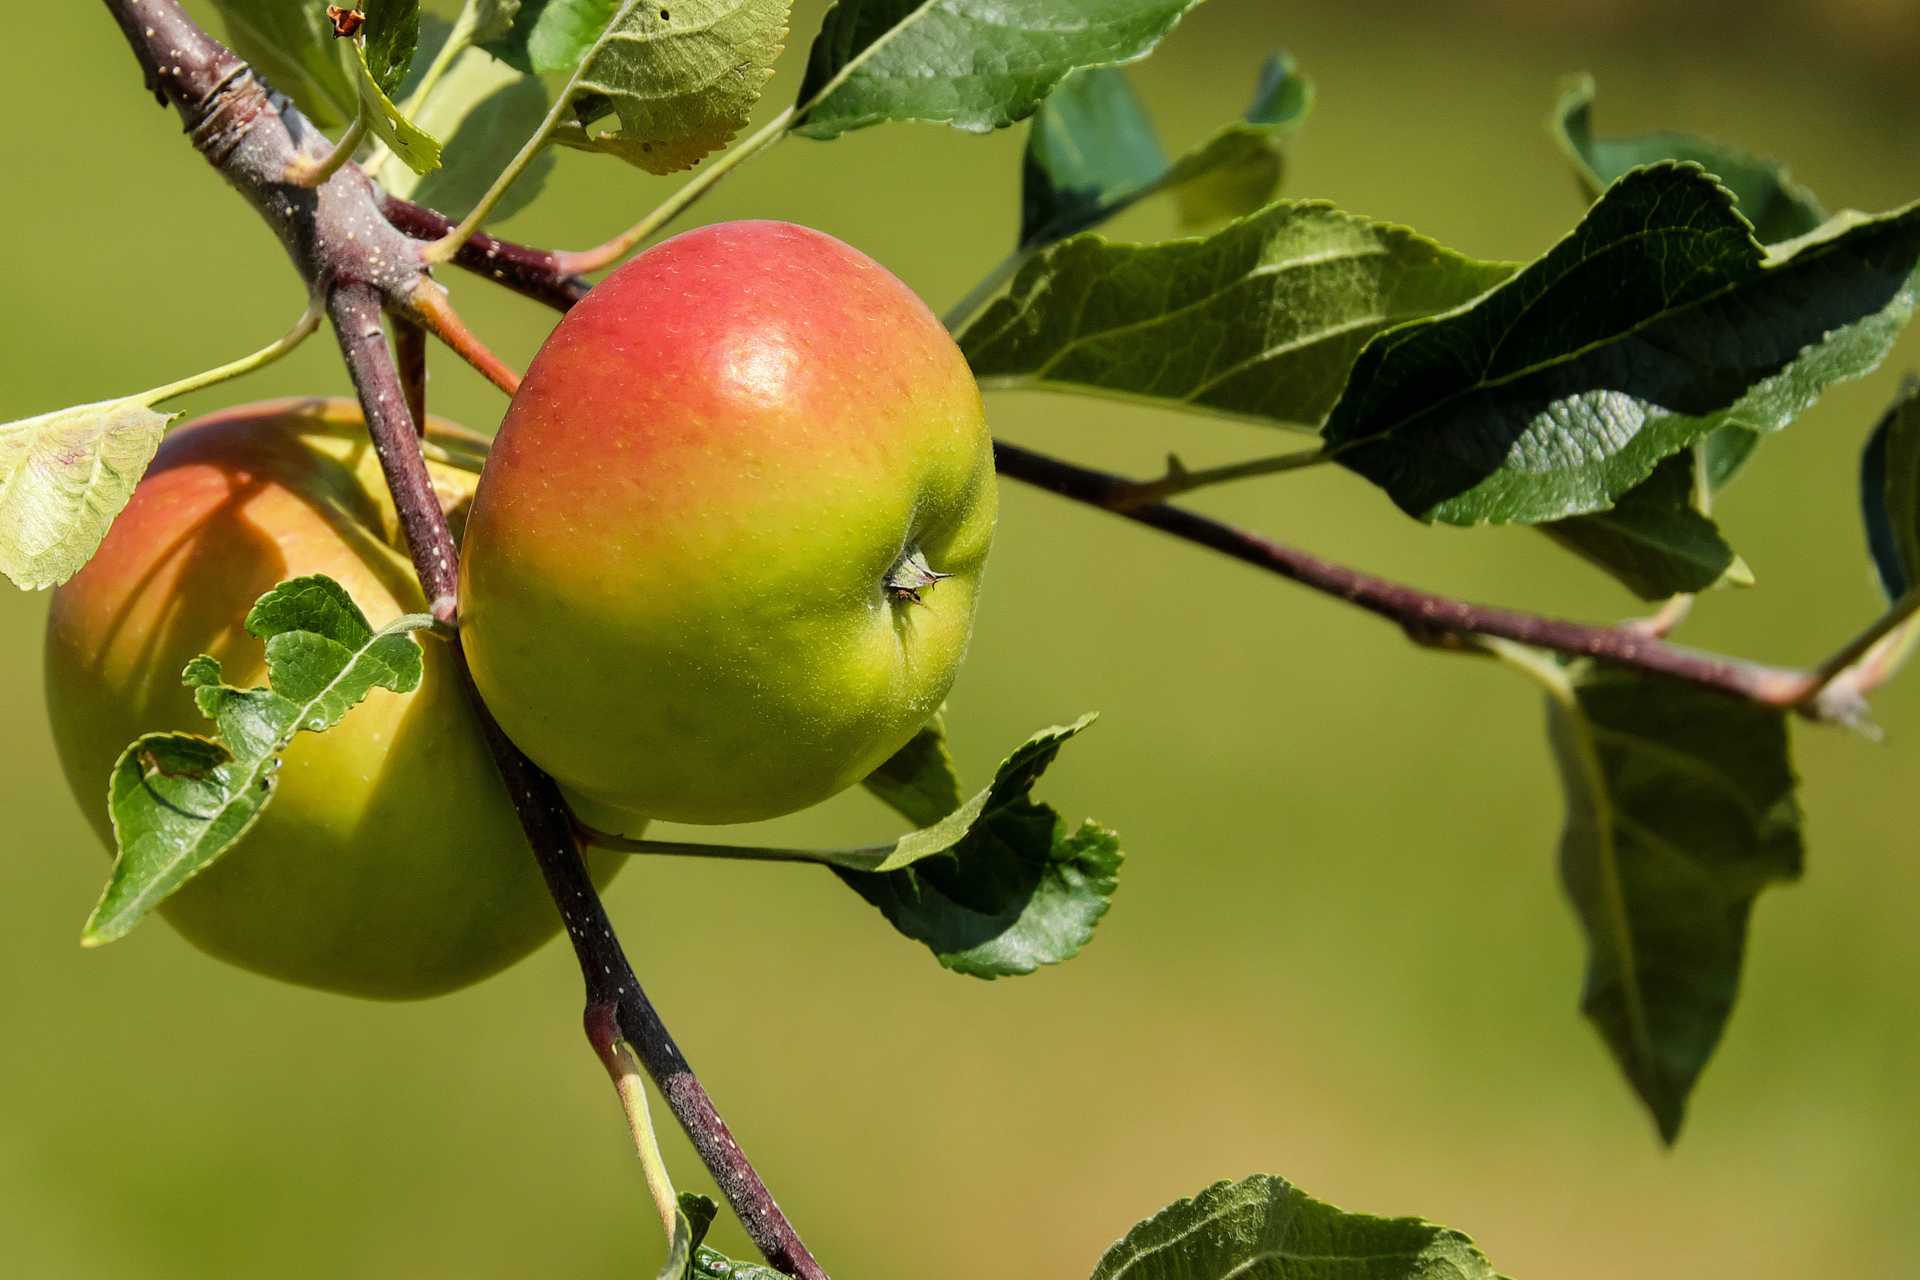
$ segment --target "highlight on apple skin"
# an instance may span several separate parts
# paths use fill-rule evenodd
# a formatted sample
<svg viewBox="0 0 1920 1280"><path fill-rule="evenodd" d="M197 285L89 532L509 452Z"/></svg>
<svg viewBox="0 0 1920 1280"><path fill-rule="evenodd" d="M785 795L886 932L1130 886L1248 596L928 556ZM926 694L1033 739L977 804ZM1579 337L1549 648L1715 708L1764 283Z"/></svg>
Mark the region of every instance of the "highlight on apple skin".
<svg viewBox="0 0 1920 1280"><path fill-rule="evenodd" d="M820 232L777 221L711 225L664 242L623 265L569 312L539 351L508 411L475 495L462 568L461 629L478 688L511 739L560 782L590 823L631 827L630 814L701 824L755 820L808 807L857 781L907 741L944 700L966 648L997 509L991 443L976 382L950 335L908 286L858 251Z"/></svg>
<svg viewBox="0 0 1920 1280"><path fill-rule="evenodd" d="M560 925L443 641L425 638L421 687L405 696L377 690L324 734L299 733L286 752L271 805L237 845L161 905L160 914L195 946L237 965L302 985L379 998L424 997L460 988L508 966L557 933ZM242 406L175 429L91 562L53 594L45 648L45 689L58 755L77 800L110 851L115 847L105 799L110 771L125 746L148 730L212 731L179 678L186 662L203 651L221 660L230 684L264 684L264 649L241 625L254 599L284 579L323 572L340 582L375 626L424 606L358 406L348 401L294 400ZM472 489L472 474L435 465L435 486L455 516ZM595 858L596 881L609 880L621 860L605 854Z"/></svg>

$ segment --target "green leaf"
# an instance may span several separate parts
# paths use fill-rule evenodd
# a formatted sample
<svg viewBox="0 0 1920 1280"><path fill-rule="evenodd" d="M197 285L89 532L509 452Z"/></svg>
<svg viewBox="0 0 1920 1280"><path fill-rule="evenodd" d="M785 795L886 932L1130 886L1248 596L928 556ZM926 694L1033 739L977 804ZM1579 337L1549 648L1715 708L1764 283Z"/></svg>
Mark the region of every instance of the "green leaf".
<svg viewBox="0 0 1920 1280"><path fill-rule="evenodd" d="M700 1280L789 1280L784 1274L764 1266L738 1262L710 1248L696 1248L693 1268L689 1274Z"/></svg>
<svg viewBox="0 0 1920 1280"><path fill-rule="evenodd" d="M678 1197L678 1209L667 1256L657 1274L657 1280L686 1280L698 1274L694 1269L695 1251L707 1232L717 1212L717 1205L707 1197L691 1193L681 1193Z"/></svg>
<svg viewBox="0 0 1920 1280"><path fill-rule="evenodd" d="M374 80L384 94L391 96L406 77L420 42L420 0L360 0L359 6L366 16L362 31L365 59Z"/></svg>
<svg viewBox="0 0 1920 1280"><path fill-rule="evenodd" d="M100 945L121 938L151 909L226 852L246 833L271 799L281 755L298 731L324 732L377 687L405 694L419 685L422 672L422 652L408 633L432 625L425 615L404 615L376 632L341 586L324 576L313 576L284 582L261 597L245 619L246 631L265 642L269 686L245 691L223 684L219 662L202 654L182 672L199 708L216 726L218 740L177 733L148 733L129 746L113 767L108 801L119 850L108 883L83 932L83 945Z"/></svg>
<svg viewBox="0 0 1920 1280"><path fill-rule="evenodd" d="M1715 522L1700 509L1697 493L1699 476L1693 449L1662 460L1650 477L1623 495L1611 510L1540 525L1542 532L1613 575L1645 600L1661 600L1677 594L1698 592L1717 585L1751 586L1753 579L1750 569L1722 536Z"/></svg>
<svg viewBox="0 0 1920 1280"><path fill-rule="evenodd" d="M152 459L169 423L178 415L155 411L141 398L129 398L82 405L0 426L0 571L21 589L41 589L66 581L90 559Z"/></svg>
<svg viewBox="0 0 1920 1280"><path fill-rule="evenodd" d="M1298 126L1310 106L1311 89L1285 54L1272 54L1263 67L1255 97L1245 120L1227 127L1171 165L1123 71L1109 67L1090 68L1071 75L1034 114L1023 164L1021 249L1036 249L1098 224L1149 196L1169 191L1177 197L1183 226L1214 223L1253 212L1271 200L1283 175L1279 140Z"/></svg>
<svg viewBox="0 0 1920 1280"><path fill-rule="evenodd" d="M1182 224L1192 229L1251 214L1270 201L1279 188L1285 168L1279 143L1303 123L1313 104L1313 83L1299 74L1292 58L1283 52L1270 54L1262 69L1254 98L1243 121L1229 126L1177 162L1160 187L1176 192Z"/></svg>
<svg viewBox="0 0 1920 1280"><path fill-rule="evenodd" d="M422 177L397 161L383 166L377 178L394 195L420 202L458 219L466 215L544 119L551 105L547 88L538 78L520 73L484 52L469 48L460 54L416 113L416 124L433 135L446 139L440 166ZM493 221L501 220L524 208L537 196L557 160L552 151L542 151L513 184L493 212Z"/></svg>
<svg viewBox="0 0 1920 1280"><path fill-rule="evenodd" d="M1041 731L1002 763L991 786L943 818L867 859L868 871L835 866L835 873L877 908L900 932L927 945L945 968L983 978L1024 974L1071 957L1090 940L1094 927L1109 907L1122 857L1117 835L1089 820L1070 833L1055 809L1031 800L1030 790L1064 744L1093 721L1090 715L1070 725ZM898 808L917 822L926 792L915 789Z"/></svg>
<svg viewBox="0 0 1920 1280"><path fill-rule="evenodd" d="M1899 397L1874 428L1863 454L1861 470L1861 500L1869 547L1880 582L1889 600L1896 600L1911 592L1920 581L1920 379L1908 378Z"/></svg>
<svg viewBox="0 0 1920 1280"><path fill-rule="evenodd" d="M1670 1143L1678 1133L1688 1095L1722 1034L1735 1000L1752 902L1765 886L1799 877L1803 851L1785 713L1660 677L1578 663L1549 702L1549 735L1565 786L1568 813L1560 851L1563 878L1588 941L1589 960L1581 1005Z"/></svg>
<svg viewBox="0 0 1920 1280"><path fill-rule="evenodd" d="M1113 67L1094 67L1071 74L1033 116L1023 163L1021 248L1053 242L1098 223L1135 200L1164 176L1169 166L1145 110L1123 71Z"/></svg>
<svg viewBox="0 0 1920 1280"><path fill-rule="evenodd" d="M1347 1213L1308 1195L1279 1177L1259 1174L1238 1182L1218 1182L1193 1198L1177 1201L1135 1227L1100 1259L1091 1280L1500 1280L1490 1263L1465 1234L1421 1220Z"/></svg>
<svg viewBox="0 0 1920 1280"><path fill-rule="evenodd" d="M1111 243L1092 233L1074 237L1035 256L1020 272L1011 288L962 333L960 343L981 382L998 387L1067 390L1174 404L1262 422L1315 429L1340 395L1353 362L1371 336L1405 321L1458 306L1510 276L1512 265L1469 260L1405 229L1343 213L1324 203L1281 201L1208 237L1145 245Z"/></svg>
<svg viewBox="0 0 1920 1280"><path fill-rule="evenodd" d="M1668 457L1726 424L1766 432L1785 426L1830 384L1875 368L1913 311L1920 248L1920 207L1875 217L1842 215L1807 237L1763 251L1721 185L1691 164L1636 169L1615 183L1569 237L1503 285L1452 313L1404 325L1368 344L1326 426L1326 441L1342 463L1381 486L1411 515L1459 524L1548 521L1608 508Z"/></svg>
<svg viewBox="0 0 1920 1280"><path fill-rule="evenodd" d="M1574 169L1576 178L1589 199L1597 199L1606 188L1633 168L1668 160L1697 162L1729 189L1760 241L1771 244L1801 236L1820 226L1829 216L1811 191L1792 180L1783 164L1687 133L1661 132L1614 138L1594 138L1590 122L1596 83L1584 73L1565 82L1549 126L1558 144Z"/></svg>
<svg viewBox="0 0 1920 1280"><path fill-rule="evenodd" d="M1685 133L1659 132L1620 138L1594 139L1591 129L1591 104L1596 90L1591 75L1579 75L1566 82L1549 127L1588 199L1598 198L1605 187L1634 167L1666 160L1698 162L1733 193L1740 213L1755 225L1755 236L1764 243L1783 241L1814 231L1828 216L1814 194L1789 178L1786 166L1732 147ZM1715 431L1701 447L1709 451L1708 479L1714 491L1725 486L1760 438L1753 433L1732 426Z"/></svg>
<svg viewBox="0 0 1920 1280"><path fill-rule="evenodd" d="M362 108L368 116L368 126L408 168L419 174L428 173L439 164L441 145L437 139L409 120L392 101L376 79L364 48L355 46L356 83Z"/></svg>
<svg viewBox="0 0 1920 1280"><path fill-rule="evenodd" d="M787 1280L780 1273L764 1267L737 1262L702 1244L717 1214L717 1205L705 1195L683 1192L678 1195L679 1211L668 1260L659 1273L660 1280L705 1280L708 1276L720 1280ZM687 1247L684 1251L680 1247L684 1237Z"/></svg>
<svg viewBox="0 0 1920 1280"><path fill-rule="evenodd" d="M255 68L273 88L287 95L317 125L326 130L346 124L355 115L357 98L342 41L336 37L323 4L295 3L288 0L211 0L225 27L228 45Z"/></svg>
<svg viewBox="0 0 1920 1280"><path fill-rule="evenodd" d="M790 0L526 0L512 33L496 46L509 62L541 72L568 70L574 73L568 90L580 119L555 130L552 140L575 148L610 153L657 175L685 169L726 144L745 122L767 83L786 37Z"/></svg>
<svg viewBox="0 0 1920 1280"><path fill-rule="evenodd" d="M863 781L867 789L918 827L929 827L961 807L963 797L956 767L946 740L943 713L937 714L905 745Z"/></svg>
<svg viewBox="0 0 1920 1280"><path fill-rule="evenodd" d="M980 133L1024 119L1074 69L1132 61L1147 54L1199 0L901 0L840 0L828 12L812 48L797 102L797 132L820 140L886 121L927 121Z"/></svg>

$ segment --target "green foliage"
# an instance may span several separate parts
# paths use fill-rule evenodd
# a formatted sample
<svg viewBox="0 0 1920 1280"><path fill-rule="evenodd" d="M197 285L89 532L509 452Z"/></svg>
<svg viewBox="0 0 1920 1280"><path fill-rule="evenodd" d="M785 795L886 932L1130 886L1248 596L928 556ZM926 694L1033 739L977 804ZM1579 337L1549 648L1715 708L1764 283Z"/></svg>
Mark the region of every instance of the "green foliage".
<svg viewBox="0 0 1920 1280"><path fill-rule="evenodd" d="M1717 585L1752 585L1752 571L1725 540L1714 521L1703 511L1696 450L1690 449L1664 459L1647 479L1625 493L1609 511L1552 522L1540 526L1543 532L1605 570L1645 600L1659 600L1681 593L1695 593Z"/></svg>
<svg viewBox="0 0 1920 1280"><path fill-rule="evenodd" d="M1877 424L1864 451L1861 472L1861 501L1870 552L1881 584L1889 600L1897 600L1911 592L1920 581L1920 380L1909 378L1897 400Z"/></svg>
<svg viewBox="0 0 1920 1280"><path fill-rule="evenodd" d="M66 581L90 559L151 461L174 415L153 410L144 397L130 397L83 405L0 425L0 571L18 587L37 590Z"/></svg>
<svg viewBox="0 0 1920 1280"><path fill-rule="evenodd" d="M547 88L538 78L520 73L477 48L460 52L443 78L413 113L418 127L446 141L440 166L422 177L399 162L383 166L378 179L393 194L417 201L457 219L466 215L544 119L551 105ZM536 156L492 211L494 220L505 219L537 197L557 158L547 150Z"/></svg>
<svg viewBox="0 0 1920 1280"><path fill-rule="evenodd" d="M983 978L1024 974L1078 954L1109 907L1122 858L1117 834L1089 820L1070 833L1057 811L1030 798L1031 789L1065 743L1093 721L1090 715L1070 725L1041 731L1002 762L990 787L888 848L864 856L861 871L841 862L834 872L884 914L897 930L927 945L945 968ZM876 793L911 820L923 823L948 790L951 765L935 724L883 767Z"/></svg>
<svg viewBox="0 0 1920 1280"><path fill-rule="evenodd" d="M306 116L322 128L336 128L349 122L356 113L358 98L343 41L337 38L323 4L291 3L286 0L210 0L224 22L228 44L259 71L273 87L289 96Z"/></svg>
<svg viewBox="0 0 1920 1280"><path fill-rule="evenodd" d="M1677 1136L1688 1096L1721 1035L1735 1001L1752 901L1765 886L1799 877L1804 852L1784 712L1665 679L1580 663L1562 673L1549 700L1550 736L1567 795L1567 819L1561 847L1562 875L1588 941L1589 959L1582 1006L1669 1142Z"/></svg>
<svg viewBox="0 0 1920 1280"><path fill-rule="evenodd" d="M367 116L369 129L389 147L391 151L415 173L426 174L439 165L441 145L437 139L410 120L389 97L369 63L367 50L362 46L355 46L355 81L361 109Z"/></svg>
<svg viewBox="0 0 1920 1280"><path fill-rule="evenodd" d="M1184 226L1198 227L1245 215L1263 206L1278 190L1285 169L1279 142L1303 123L1313 103L1313 83L1299 74L1290 56L1275 52L1264 62L1253 99L1242 121L1227 126L1177 162L1161 186L1175 192Z"/></svg>
<svg viewBox="0 0 1920 1280"><path fill-rule="evenodd" d="M1019 244L1024 248L1051 243L1097 223L1140 196L1163 176L1169 166L1147 113L1122 69L1098 66L1074 73L1049 96L1032 118L1022 171L1022 214Z"/></svg>
<svg viewBox="0 0 1920 1280"><path fill-rule="evenodd" d="M1597 199L1607 187L1635 167L1666 161L1696 162L1728 188L1760 241L1771 244L1804 235L1826 221L1828 215L1811 191L1790 179L1785 166L1734 147L1684 133L1663 131L1627 137L1597 138L1592 134L1591 117L1595 86L1592 76L1582 75L1568 79L1550 122L1553 135L1575 170L1576 178L1589 199Z"/></svg>
<svg viewBox="0 0 1920 1280"><path fill-rule="evenodd" d="M218 660L201 654L182 674L199 708L216 726L218 740L177 733L150 733L133 742L114 765L108 800L119 850L107 885L82 934L84 945L101 945L124 936L154 907L232 848L270 803L281 756L297 733L326 731L377 687L403 694L417 688L423 672L419 646L407 633L432 625L426 615L404 615L375 632L342 587L322 575L286 581L259 598L244 620L247 632L265 642L269 686L244 690L225 685Z"/></svg>
<svg viewBox="0 0 1920 1280"><path fill-rule="evenodd" d="M366 15L362 36L366 62L370 73L383 94L392 95L407 76L419 45L421 20L419 0L362 0L358 6Z"/></svg>
<svg viewBox="0 0 1920 1280"><path fill-rule="evenodd" d="M919 733L863 781L866 789L919 827L930 827L961 807L963 798L958 771L947 743L943 712L936 715Z"/></svg>
<svg viewBox="0 0 1920 1280"><path fill-rule="evenodd" d="M1354 361L1370 338L1400 323L1464 304L1512 274L1511 265L1467 259L1405 229L1341 212L1324 203L1281 201L1206 238L1144 245L1110 243L1094 234L1079 235L1037 255L1019 273L1008 296L998 300L961 334L960 343L982 384L1001 387L1074 390L1164 403L1310 430L1318 426L1339 397Z"/></svg>
<svg viewBox="0 0 1920 1280"><path fill-rule="evenodd" d="M525 0L509 32L486 46L514 67L539 73L571 72L567 91L578 119L555 130L554 140L567 146L611 153L654 174L686 169L726 143L746 121L771 75L786 38L789 0L681 0L677 3L641 3L637 0Z"/></svg>
<svg viewBox="0 0 1920 1280"><path fill-rule="evenodd" d="M1726 424L1767 432L1786 425L1831 383L1871 371L1912 313L1920 251L1920 209L1836 219L1809 237L1764 251L1723 187L1694 166L1664 164L1635 170L1615 183L1568 238L1470 308L1404 326L1368 345L1326 427L1326 442L1344 464L1384 488L1403 509L1419 518L1459 524L1548 521L1607 508L1670 456Z"/></svg>
<svg viewBox="0 0 1920 1280"><path fill-rule="evenodd" d="M1021 249L1036 249L1102 222L1150 195L1169 191L1177 197L1183 223L1194 227L1243 215L1264 206L1277 191L1284 167L1278 142L1300 125L1311 105L1312 89L1285 54L1272 54L1264 64L1254 100L1243 121L1229 125L1175 163L1168 162L1146 113L1121 69L1109 67L1088 68L1069 77L1034 114L1023 165Z"/></svg>
<svg viewBox="0 0 1920 1280"><path fill-rule="evenodd" d="M1091 1280L1496 1280L1501 1280L1483 1254L1462 1233L1413 1218L1392 1219L1345 1212L1309 1196L1279 1177L1259 1174L1238 1182L1219 1182L1193 1198L1177 1201L1135 1227L1100 1259Z"/></svg>
<svg viewBox="0 0 1920 1280"><path fill-rule="evenodd" d="M1147 54L1199 0L950 0L938 5L922 0L840 0L829 12L812 46L798 101L797 133L828 140L849 131L888 121L925 121L981 133L1022 120L1074 69L1126 62Z"/></svg>

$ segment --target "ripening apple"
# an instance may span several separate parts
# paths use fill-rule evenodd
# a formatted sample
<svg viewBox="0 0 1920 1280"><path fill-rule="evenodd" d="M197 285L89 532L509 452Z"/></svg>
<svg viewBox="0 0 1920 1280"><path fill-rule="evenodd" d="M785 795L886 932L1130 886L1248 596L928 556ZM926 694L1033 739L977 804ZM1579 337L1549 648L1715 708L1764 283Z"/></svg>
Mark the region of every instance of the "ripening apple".
<svg viewBox="0 0 1920 1280"><path fill-rule="evenodd" d="M992 452L977 386L959 349L917 296L882 266L828 235L789 224L758 220L710 226L661 243L612 273L563 319L537 355L510 406L475 494L462 566L461 635L482 695L511 738L564 786L590 822L621 822L624 814L706 824L763 819L818 802L861 778L907 741L944 700L966 648L997 509Z"/></svg>
<svg viewBox="0 0 1920 1280"><path fill-rule="evenodd" d="M409 696L377 690L328 732L297 734L284 756L271 805L239 843L160 906L161 914L192 943L223 959L294 983L379 998L420 997L452 990L500 970L557 932L559 924L443 641L423 637L424 680ZM110 851L114 846L106 802L109 773L126 745L147 730L213 733L179 678L189 660L203 651L222 660L229 684L264 684L264 647L241 624L256 598L284 579L323 572L342 584L375 627L424 606L359 411L351 402L306 400L243 406L179 428L171 434L92 561L53 595L45 651L46 690L57 749L72 790ZM463 503L474 480L466 471L434 466L433 478L449 508ZM603 882L618 862L597 866Z"/></svg>

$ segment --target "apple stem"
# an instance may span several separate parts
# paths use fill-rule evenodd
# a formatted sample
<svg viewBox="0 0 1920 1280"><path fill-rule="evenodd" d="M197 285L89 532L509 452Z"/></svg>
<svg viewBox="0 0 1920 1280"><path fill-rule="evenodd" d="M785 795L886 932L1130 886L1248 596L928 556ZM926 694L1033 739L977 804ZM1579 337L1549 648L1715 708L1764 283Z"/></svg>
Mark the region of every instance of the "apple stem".
<svg viewBox="0 0 1920 1280"><path fill-rule="evenodd" d="M520 375L505 364L466 325L452 304L445 289L429 279L421 279L409 295L406 303L408 316L429 331L508 396L517 393L521 380Z"/></svg>

